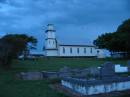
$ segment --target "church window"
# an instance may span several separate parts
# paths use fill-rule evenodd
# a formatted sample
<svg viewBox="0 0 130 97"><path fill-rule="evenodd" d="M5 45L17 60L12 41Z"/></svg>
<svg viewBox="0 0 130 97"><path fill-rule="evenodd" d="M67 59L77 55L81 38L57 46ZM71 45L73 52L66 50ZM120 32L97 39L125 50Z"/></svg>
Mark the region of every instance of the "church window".
<svg viewBox="0 0 130 97"><path fill-rule="evenodd" d="M84 53L86 53L86 48L84 48Z"/></svg>
<svg viewBox="0 0 130 97"><path fill-rule="evenodd" d="M92 48L90 49L90 53L93 53Z"/></svg>
<svg viewBox="0 0 130 97"><path fill-rule="evenodd" d="M77 48L77 53L79 53L79 48Z"/></svg>
<svg viewBox="0 0 130 97"><path fill-rule="evenodd" d="M72 48L70 48L70 53L72 53Z"/></svg>
<svg viewBox="0 0 130 97"><path fill-rule="evenodd" d="M99 52L101 51L97 50L97 54L99 54Z"/></svg>
<svg viewBox="0 0 130 97"><path fill-rule="evenodd" d="M49 39L49 43L50 45L50 41Z"/></svg>
<svg viewBox="0 0 130 97"><path fill-rule="evenodd" d="M55 44L54 40L53 43L54 44Z"/></svg>
<svg viewBox="0 0 130 97"><path fill-rule="evenodd" d="M65 48L63 46L63 53L65 53Z"/></svg>

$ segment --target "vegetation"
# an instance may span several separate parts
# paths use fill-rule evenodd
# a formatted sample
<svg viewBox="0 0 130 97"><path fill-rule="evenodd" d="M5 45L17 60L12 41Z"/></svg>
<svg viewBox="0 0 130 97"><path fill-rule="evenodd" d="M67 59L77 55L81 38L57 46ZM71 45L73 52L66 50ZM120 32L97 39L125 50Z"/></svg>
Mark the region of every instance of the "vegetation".
<svg viewBox="0 0 130 97"><path fill-rule="evenodd" d="M53 90L48 87L48 83L49 84L53 82L54 84L56 80L57 82L57 79L49 81L50 80L35 81L31 81L19 80L15 78L15 74L24 71L41 71L45 70L50 71L56 71L65 66L68 66L72 68L82 68L92 66L100 66L100 64L102 64L107 61L110 61L114 63L118 63L126 65L127 64L127 60L119 59L100 59L76 58L45 58L41 59L38 59L33 61L31 60L23 60L25 61L19 60L15 60L12 65L12 69L7 71L6 71L1 68L0 71L0 97L67 97L65 94L57 92L58 91ZM127 97L126 95L123 97Z"/></svg>
<svg viewBox="0 0 130 97"><path fill-rule="evenodd" d="M28 35L20 34L22 35L14 34L10 34L8 35L7 35L0 39L0 49L1 47L0 54L0 65L2 64L4 67L9 68L12 61L12 59L14 59L18 58L19 54L20 55L24 52L27 52L29 49L34 48L35 44L36 46L37 40L35 38L27 36ZM24 53L25 54L27 53Z"/></svg>
<svg viewBox="0 0 130 97"><path fill-rule="evenodd" d="M29 81L19 80L15 80L13 77L14 72L8 71L9 72L5 72L1 73L0 80L0 97L67 97L61 93L56 92L58 91L51 90L48 86L48 81L45 80L41 81Z"/></svg>
<svg viewBox="0 0 130 97"><path fill-rule="evenodd" d="M110 61L113 63L117 64L118 63L125 65L127 64L126 60L124 59L110 59L112 58L104 59L84 58L42 58L44 59L33 60L35 61L29 60L20 61L22 60L16 60L14 61L15 65L14 63L12 70L13 69L21 71L45 71L43 70L52 71L56 71L65 66L67 66L71 68L83 68L90 67L99 66L105 62Z"/></svg>
<svg viewBox="0 0 130 97"><path fill-rule="evenodd" d="M125 21L118 27L116 32L103 34L97 38L94 42L94 44L98 46L100 48L104 48L110 50L112 52L125 52L129 58L130 56L130 44L129 46L130 42L130 37L129 39L130 35L130 19L129 19Z"/></svg>

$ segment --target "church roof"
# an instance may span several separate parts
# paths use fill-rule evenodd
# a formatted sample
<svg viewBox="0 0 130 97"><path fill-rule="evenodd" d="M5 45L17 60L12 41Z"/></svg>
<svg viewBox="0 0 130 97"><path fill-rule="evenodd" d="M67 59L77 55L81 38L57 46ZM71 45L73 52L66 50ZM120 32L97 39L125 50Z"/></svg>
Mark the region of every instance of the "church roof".
<svg viewBox="0 0 130 97"><path fill-rule="evenodd" d="M75 41L71 40L71 42L69 41L64 41L61 39L62 40L58 39L59 41L58 42L59 46L73 46L78 47L76 46L81 47L96 47L93 43L89 41L84 41L86 42L82 41L78 41L74 40Z"/></svg>
<svg viewBox="0 0 130 97"><path fill-rule="evenodd" d="M72 46L85 47L97 47L93 45L88 45L76 44L73 45L69 44L59 44L59 46Z"/></svg>

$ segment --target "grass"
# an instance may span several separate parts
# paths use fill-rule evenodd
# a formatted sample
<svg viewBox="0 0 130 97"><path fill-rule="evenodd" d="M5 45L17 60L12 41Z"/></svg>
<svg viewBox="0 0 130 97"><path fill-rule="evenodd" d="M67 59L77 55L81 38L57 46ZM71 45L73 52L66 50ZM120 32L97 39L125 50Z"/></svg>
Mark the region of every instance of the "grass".
<svg viewBox="0 0 130 97"><path fill-rule="evenodd" d="M29 60L24 61L20 60L15 60L12 66L12 69L7 71L0 69L0 97L68 97L63 94L51 89L48 87L49 81L45 80L39 81L32 81L16 80L14 76L17 73L23 71L41 71L45 70L50 71L56 71L65 66L67 66L73 68L83 68L93 66L100 66L100 64L102 64L107 61L110 61L117 64L118 63L126 65L127 64L127 60L109 59L100 59L76 58L42 58L44 59L33 60L35 61ZM125 97L127 97L126 95Z"/></svg>
<svg viewBox="0 0 130 97"><path fill-rule="evenodd" d="M105 62L110 61L113 63L117 64L119 63L125 65L127 64L127 61L122 59L118 60L120 59L100 59L84 58L42 58L44 59L33 60L35 61L29 60L21 61L19 60L15 61L13 65L13 69L19 71L40 71L44 70L51 71L56 71L65 66L67 66L71 68L83 68L95 66L99 66Z"/></svg>
<svg viewBox="0 0 130 97"><path fill-rule="evenodd" d="M20 80L16 80L14 76L15 72L13 71L1 71L0 74L0 97L68 97L63 94L53 90L48 87L49 80L48 82L48 80L36 81L30 81Z"/></svg>

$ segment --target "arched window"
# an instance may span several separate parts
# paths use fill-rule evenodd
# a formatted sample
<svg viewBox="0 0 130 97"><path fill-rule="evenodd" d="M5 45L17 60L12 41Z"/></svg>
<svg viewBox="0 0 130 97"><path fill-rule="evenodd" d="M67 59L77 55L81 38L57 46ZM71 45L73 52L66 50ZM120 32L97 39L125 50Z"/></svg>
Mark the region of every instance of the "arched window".
<svg viewBox="0 0 130 97"><path fill-rule="evenodd" d="M65 53L65 48L63 46L63 53Z"/></svg>
<svg viewBox="0 0 130 97"><path fill-rule="evenodd" d="M72 53L72 48L70 48L70 53Z"/></svg>
<svg viewBox="0 0 130 97"><path fill-rule="evenodd" d="M50 45L50 40L48 41L49 43Z"/></svg>
<svg viewBox="0 0 130 97"><path fill-rule="evenodd" d="M53 41L53 44L55 44L55 41Z"/></svg>
<svg viewBox="0 0 130 97"><path fill-rule="evenodd" d="M86 55L86 48L84 48L84 52Z"/></svg>
<svg viewBox="0 0 130 97"><path fill-rule="evenodd" d="M101 51L97 50L97 54L99 54L99 52Z"/></svg>
<svg viewBox="0 0 130 97"><path fill-rule="evenodd" d="M93 53L93 49L91 47L90 52L91 53Z"/></svg>
<svg viewBox="0 0 130 97"><path fill-rule="evenodd" d="M77 48L77 53L79 53L79 48Z"/></svg>

